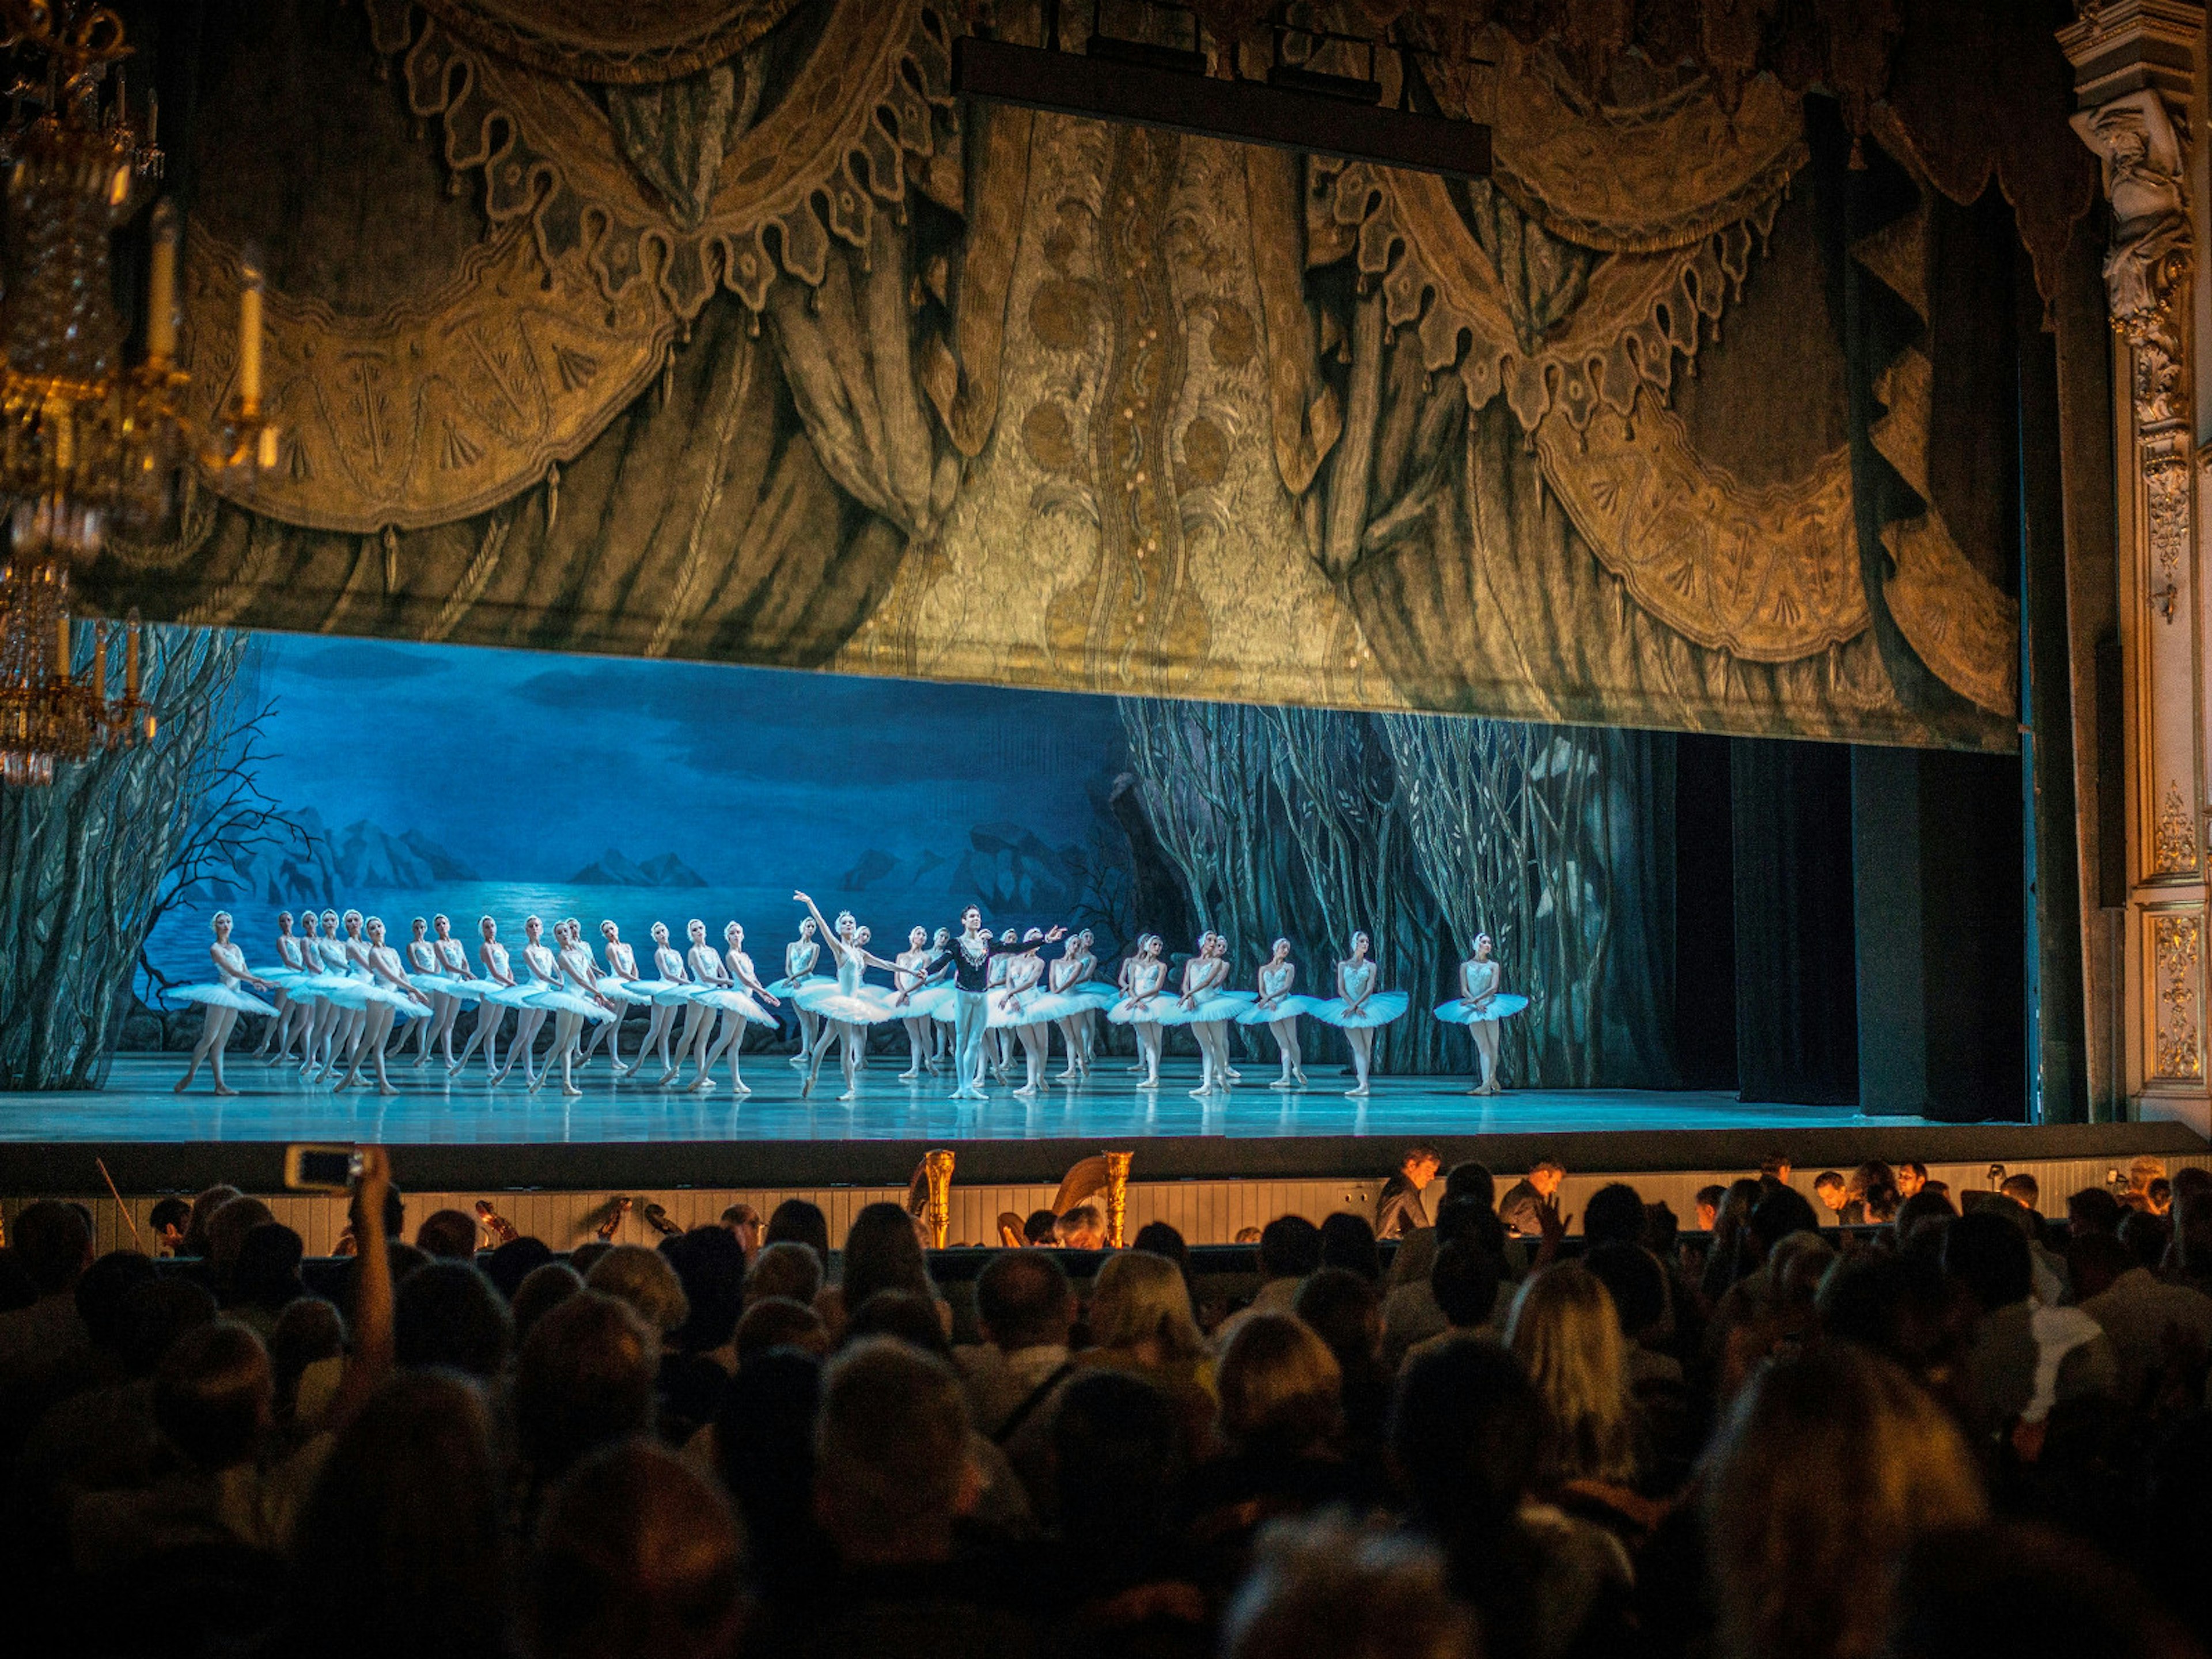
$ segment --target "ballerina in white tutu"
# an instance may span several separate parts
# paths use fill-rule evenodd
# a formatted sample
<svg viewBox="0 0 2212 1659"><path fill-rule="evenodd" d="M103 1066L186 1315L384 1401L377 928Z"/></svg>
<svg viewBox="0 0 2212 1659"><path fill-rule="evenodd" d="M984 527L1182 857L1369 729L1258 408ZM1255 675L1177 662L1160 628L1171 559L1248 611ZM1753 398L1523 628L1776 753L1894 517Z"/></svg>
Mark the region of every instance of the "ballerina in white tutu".
<svg viewBox="0 0 2212 1659"><path fill-rule="evenodd" d="M1336 964L1337 998L1313 1010L1316 1017L1344 1030L1354 1063L1356 1085L1346 1092L1348 1097L1366 1097L1370 1092L1370 1080L1375 1029L1403 1016L1409 1000L1405 992L1379 992L1379 966L1369 957L1372 941L1364 931L1353 933L1348 957Z"/></svg>
<svg viewBox="0 0 2212 1659"><path fill-rule="evenodd" d="M866 969L872 966L896 974L897 963L876 957L866 949L865 930L860 929L849 913L841 913L836 927L831 927L809 895L796 890L793 900L805 905L822 932L836 966L836 984L830 989L803 985L794 1000L822 1017L839 1041L846 1089L840 1100L848 1102L856 1098L860 1055L869 1026L901 1017L888 994L863 982ZM801 1097L810 1096L818 1077L820 1060L828 1041L827 1035L814 1051Z"/></svg>
<svg viewBox="0 0 2212 1659"><path fill-rule="evenodd" d="M514 1006L517 1015L516 1032L507 1045L506 1061L491 1079L495 1085L503 1083L519 1057L525 1065L526 1087L534 1091L542 1079L535 1066L534 1045L537 1036L553 1010L544 1000L548 994L560 989L559 970L555 951L544 943L544 924L538 916L530 915L524 923L525 942L522 955L525 974L517 977L516 986L523 995Z"/></svg>
<svg viewBox="0 0 2212 1659"><path fill-rule="evenodd" d="M1161 1002L1167 979L1167 965L1161 958L1164 943L1158 934L1146 934L1139 940L1137 952L1124 965L1121 980L1125 994L1106 1014L1109 1023L1129 1025L1135 1034L1142 1075L1137 1085L1140 1089L1158 1088L1162 1044Z"/></svg>
<svg viewBox="0 0 2212 1659"><path fill-rule="evenodd" d="M1291 957L1291 941L1278 938L1273 944L1270 958L1259 968L1255 978L1256 999L1252 1006L1238 1017L1243 1024L1264 1024L1277 1042L1281 1060L1281 1073L1269 1086L1279 1091L1307 1085L1308 1080L1302 1068L1302 1049L1297 1033L1297 1018L1318 1006L1318 999L1294 994L1297 970Z"/></svg>
<svg viewBox="0 0 2212 1659"><path fill-rule="evenodd" d="M481 982L486 988L480 993L474 1029L459 1059L448 1065L449 1077L460 1072L480 1047L484 1053L488 1079L496 1083L500 1073L499 1034L508 1010L521 1007L526 995L513 976L507 949L498 940L495 920L488 915L480 917L478 957Z"/></svg>
<svg viewBox="0 0 2212 1659"><path fill-rule="evenodd" d="M637 1060L631 1069L633 1073L643 1068L647 1053L657 1050L663 1067L658 1083L665 1085L675 1076L678 1060L671 1055L670 1045L678 1012L690 1004L690 981L684 955L673 947L666 924L655 921L649 933L654 945L654 977L638 981L635 988L649 994L652 1010L647 1030L639 1047Z"/></svg>
<svg viewBox="0 0 2212 1659"><path fill-rule="evenodd" d="M716 1011L702 1000L706 991L716 987L724 976L719 954L708 943L706 926L702 919L692 918L687 924L688 947L684 963L688 977L675 991L657 993L656 1002L664 997L673 998L684 1009L684 1022L674 1044L677 1065L657 1081L663 1085L673 1080L688 1058L704 1077L703 1057L714 1033Z"/></svg>
<svg viewBox="0 0 2212 1659"><path fill-rule="evenodd" d="M447 983L447 975L428 935L429 924L426 917L416 916L410 922L410 938L404 954L405 965L420 996L428 1000L433 1012L430 1018L415 1023L417 1054L412 1065L417 1069L428 1063L434 1039L441 1030L448 1029L461 1004Z"/></svg>
<svg viewBox="0 0 2212 1659"><path fill-rule="evenodd" d="M1477 1049L1478 1079L1469 1094L1486 1096L1503 1092L1498 1079L1501 1020L1522 1012L1528 1006L1527 997L1501 992L1502 969L1492 955L1493 943L1487 933L1477 934L1471 956L1458 966L1460 997L1433 1010L1438 1020L1468 1025Z"/></svg>
<svg viewBox="0 0 2212 1659"><path fill-rule="evenodd" d="M772 993L789 1000L800 1031L797 1051L790 1058L790 1065L803 1070L809 1066L820 1034L820 1021L812 1011L800 1005L795 998L799 988L811 980L824 977L815 972L821 949L816 939L817 926L811 915L799 920L796 937L785 949L783 976L768 987Z"/></svg>
<svg viewBox="0 0 2212 1659"><path fill-rule="evenodd" d="M933 956L927 928L918 925L909 930L908 948L895 956L893 1008L902 1020L908 1037L911 1058L908 1070L898 1075L902 1081L916 1080L933 1066L930 1053L936 1007L949 997L951 988L930 983L930 964Z"/></svg>
<svg viewBox="0 0 2212 1659"><path fill-rule="evenodd" d="M367 918L361 960L371 977L365 991L362 1028L345 1076L334 1086L341 1092L356 1084L364 1056L373 1056L378 1094L389 1097L396 1093L386 1073L386 1045L397 1020L402 1017L426 1020L433 1017L433 1007L409 978L398 952L386 943L386 928L380 918Z"/></svg>
<svg viewBox="0 0 2212 1659"><path fill-rule="evenodd" d="M1088 1071L1091 1054L1091 1022L1098 1005L1091 990L1097 962L1091 951L1092 937L1088 929L1073 933L1060 957L1048 965L1047 988L1054 1000L1051 1018L1057 1023L1066 1051L1066 1063L1058 1080L1066 1084L1078 1081Z"/></svg>
<svg viewBox="0 0 2212 1659"><path fill-rule="evenodd" d="M460 1008L478 1006L480 1023L482 998L498 988L496 982L480 977L471 969L465 945L453 936L451 919L442 912L432 917L432 948L443 988L453 1000L453 1012L441 1018L436 1037L449 1073L455 1068L453 1044L454 1028Z"/></svg>
<svg viewBox="0 0 2212 1659"><path fill-rule="evenodd" d="M619 1056L619 1033L623 1018L620 1008L642 1006L659 1012L653 1004L654 985L649 988L641 978L632 947L621 939L618 925L611 919L603 921L599 927L608 972L597 981L600 994L618 1006L617 1019L596 1027L584 1055L587 1060L604 1035L609 1042L611 1068L617 1078L628 1075L643 1063L644 1048L641 1046L638 1061L625 1066Z"/></svg>
<svg viewBox="0 0 2212 1659"><path fill-rule="evenodd" d="M1224 988L1230 970L1224 937L1210 930L1200 938L1198 953L1186 963L1183 991L1176 1006L1165 1012L1162 1023L1189 1025L1201 1054L1201 1078L1199 1086L1190 1092L1194 1098L1224 1091L1237 1079L1230 1067L1227 1049L1227 1025L1250 1000L1249 994L1227 992Z"/></svg>
<svg viewBox="0 0 2212 1659"><path fill-rule="evenodd" d="M580 1096L572 1076L578 1055L580 1034L585 1022L604 1023L615 1018L615 1006L597 991L597 963L581 940L580 925L573 917L556 923L550 972L543 975L547 982L532 988L532 1006L554 1018L554 1033L545 1065L528 1079L528 1091L534 1093L551 1077L556 1056L560 1063L563 1096ZM526 951L525 956L533 973L541 973L539 963Z"/></svg>
<svg viewBox="0 0 2212 1659"><path fill-rule="evenodd" d="M729 1054L733 1091L740 1095L750 1093L739 1073L739 1053L747 1024L759 1024L773 1031L777 1026L776 1016L767 1011L777 1006L779 999L757 979L752 960L743 949L744 928L733 920L726 926L721 980L712 988L700 992L701 1001L720 1011L720 1029L702 1059L699 1075L689 1087L690 1091L712 1087L711 1073L724 1052Z"/></svg>
<svg viewBox="0 0 2212 1659"><path fill-rule="evenodd" d="M304 1012L304 1006L293 999L290 989L294 982L305 975L304 957L300 940L293 933L294 916L289 910L279 912L276 940L278 960L274 966L253 969L253 975L269 983L276 1017L264 1023L261 1041L252 1057L272 1066L288 1056L294 1031ZM270 1052L272 1042L277 1044L273 1055Z"/></svg>
<svg viewBox="0 0 2212 1659"><path fill-rule="evenodd" d="M333 927L331 912L325 912L325 955L334 962L333 970L343 982L331 995L340 1014L331 1035L329 1058L320 1075L324 1081L336 1074L341 1064L349 1062L356 1053L367 1023L369 1001L367 988L376 978L367 963L368 944L362 936L363 917L357 909L349 908L339 920L343 927Z"/></svg>
<svg viewBox="0 0 2212 1659"><path fill-rule="evenodd" d="M312 967L317 969L310 984L317 994L318 1010L301 1069L313 1080L330 1075L338 1059L338 1048L350 1013L362 1006L356 981L340 933L339 919L335 910L325 909L319 917L319 934L312 932L305 942Z"/></svg>
<svg viewBox="0 0 2212 1659"><path fill-rule="evenodd" d="M1000 1031L1012 1030L1023 1049L1026 1080L1012 1091L1018 1097L1035 1096L1039 1091L1048 1057L1049 1021L1054 1015L1058 1001L1044 988L1048 967L1033 948L1009 959L1003 989L994 999L990 1020ZM1044 930L1032 926L1020 940L1024 946L1042 946Z"/></svg>
<svg viewBox="0 0 2212 1659"><path fill-rule="evenodd" d="M300 914L300 933L293 936L299 963L298 971L291 976L287 988L297 1018L285 1048L271 1064L289 1059L290 1041L296 1040L301 1048L301 1066L303 1072L308 1064L313 1035L323 1013L323 1001L314 982L325 968L319 950L319 924L316 914L310 907ZM291 960L291 952L284 952L287 963Z"/></svg>
<svg viewBox="0 0 2212 1659"><path fill-rule="evenodd" d="M218 976L216 981L182 987L173 994L181 1000L198 1003L204 1009L203 1033L192 1051L186 1072L175 1085L176 1093L185 1092L204 1060L210 1065L214 1094L228 1097L239 1092L228 1085L223 1071L223 1048L241 1013L275 1014L275 1008L240 988L246 986L272 990L270 982L248 971L243 951L231 942L233 919L228 911L218 911L210 921L214 939L209 950Z"/></svg>

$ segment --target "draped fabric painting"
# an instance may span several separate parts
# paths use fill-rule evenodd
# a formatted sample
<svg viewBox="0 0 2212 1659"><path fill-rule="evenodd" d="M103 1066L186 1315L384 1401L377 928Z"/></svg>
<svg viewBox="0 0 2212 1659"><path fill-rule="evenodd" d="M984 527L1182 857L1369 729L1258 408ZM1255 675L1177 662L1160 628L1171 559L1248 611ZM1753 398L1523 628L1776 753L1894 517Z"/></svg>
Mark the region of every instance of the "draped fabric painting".
<svg viewBox="0 0 2212 1659"><path fill-rule="evenodd" d="M950 94L950 44L968 19L945 0L819 0L592 9L548 0L260 0L213 15L188 65L197 113L181 146L191 317L228 315L251 243L271 275L268 379L283 454L249 499L194 501L177 542L117 547L83 582L94 603L192 622L726 660L1164 696L2002 750L2015 746L2019 615L2008 520L1950 434L1971 430L2001 452L2010 410L1969 372L2003 328L1943 272L1945 216L1995 186L1922 155L1900 105L1859 106L1847 161L1832 108L1768 72L1616 68L1597 93L1553 45L1482 28L1413 92L1494 127L1497 176L1473 185L1164 132L963 104ZM198 329L189 343L196 396L229 394L228 331ZM1034 8L1001 4L996 27L1036 40Z"/></svg>

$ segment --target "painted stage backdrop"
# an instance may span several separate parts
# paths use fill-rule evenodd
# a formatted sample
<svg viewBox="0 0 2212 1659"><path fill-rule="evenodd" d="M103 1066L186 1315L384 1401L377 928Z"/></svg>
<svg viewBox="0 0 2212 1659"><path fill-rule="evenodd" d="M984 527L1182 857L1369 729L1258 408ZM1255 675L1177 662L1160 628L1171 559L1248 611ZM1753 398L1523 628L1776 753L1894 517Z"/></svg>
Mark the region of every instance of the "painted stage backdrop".
<svg viewBox="0 0 2212 1659"><path fill-rule="evenodd" d="M445 911L465 941L489 913L512 946L527 915L615 921L642 953L652 922L741 922L763 977L775 977L799 916L794 886L870 925L880 955L977 903L994 926L1091 927L1109 977L1139 930L1160 932L1178 958L1205 927L1226 934L1241 983L1283 934L1310 985L1325 986L1355 928L1371 933L1387 984L1412 993L1413 1012L1382 1035L1384 1070L1462 1069L1468 1034L1430 1018L1478 930L1494 935L1509 988L1534 1000L1505 1030L1507 1077L1519 1085L1662 1086L1672 1082L1673 746L1666 735L1416 715L1084 695L540 653L165 628L151 630L148 690L161 719L155 743L66 769L52 788L0 793L0 1088L96 1085L114 1046L175 1046L197 1032L163 988L208 977L209 920L228 908L252 962L271 961L277 910L361 908L404 942L412 917ZM1328 1059L1337 1039L1316 1030L1315 1058Z"/></svg>
<svg viewBox="0 0 2212 1659"><path fill-rule="evenodd" d="M1495 176L1472 185L1180 135L969 104L950 93L950 45L970 14L942 0L807 0L584 9L551 0L232 0L153 48L188 239L189 365L204 408L231 394L243 249L258 246L270 277L269 396L283 438L276 471L233 498L193 500L174 538L118 548L82 584L95 604L195 623L807 667L1158 696L2001 749L2018 741L2014 352L2094 179L2092 161L2054 115L2047 138L2014 106L2065 85L2046 25L1997 6L1753 9L1700 31L1692 7L1641 7L1613 33L1553 27L1581 10L1449 6L1386 7L1435 57L1379 62L1385 94L1491 124ZM1036 41L1037 7L1012 0L987 9L1002 34ZM1199 9L1233 35L1250 6Z"/></svg>

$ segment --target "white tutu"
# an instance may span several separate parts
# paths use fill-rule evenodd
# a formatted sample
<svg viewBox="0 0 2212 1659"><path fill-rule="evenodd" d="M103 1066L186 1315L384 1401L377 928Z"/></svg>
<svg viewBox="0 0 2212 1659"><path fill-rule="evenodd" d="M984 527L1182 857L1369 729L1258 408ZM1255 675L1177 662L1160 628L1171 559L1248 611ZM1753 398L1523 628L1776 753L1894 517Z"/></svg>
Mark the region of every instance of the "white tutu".
<svg viewBox="0 0 2212 1659"><path fill-rule="evenodd" d="M430 1017L434 1012L429 1005L386 985L379 982L363 985L363 994L367 1000L386 1004L393 1009L395 1018L420 1018Z"/></svg>
<svg viewBox="0 0 2212 1659"><path fill-rule="evenodd" d="M803 983L792 998L800 1006L826 1019L855 1024L872 1024L905 1018L904 1012L890 1008L890 994L875 987L864 986L856 993L840 992L834 981L820 984Z"/></svg>
<svg viewBox="0 0 2212 1659"><path fill-rule="evenodd" d="M274 965L267 967L256 967L251 970L253 976L276 985L288 992L294 982L311 976L306 970L285 965Z"/></svg>
<svg viewBox="0 0 2212 1659"><path fill-rule="evenodd" d="M1185 1010L1179 997L1165 1000L1168 1005L1158 1017L1160 1024L1172 1027L1233 1021L1256 1000L1256 993L1211 991L1198 997L1195 1006Z"/></svg>
<svg viewBox="0 0 2212 1659"><path fill-rule="evenodd" d="M564 987L553 986L535 990L530 994L529 1005L550 1012L574 1013L595 1023L605 1023L615 1018L612 1012L599 1003Z"/></svg>
<svg viewBox="0 0 2212 1659"><path fill-rule="evenodd" d="M667 984L666 988L654 992L652 999L654 1006L685 1006L697 1001L703 992L710 988L695 982L678 981Z"/></svg>
<svg viewBox="0 0 2212 1659"><path fill-rule="evenodd" d="M1276 1002L1264 1008L1254 1004L1235 1017L1237 1024L1260 1027L1279 1020L1292 1019L1300 1016L1316 1013L1327 1000L1294 993L1279 999Z"/></svg>
<svg viewBox="0 0 2212 1659"><path fill-rule="evenodd" d="M1131 998L1122 997L1106 1011L1107 1018L1111 1023L1122 1025L1163 1023L1163 1008L1174 1008L1177 999L1164 992L1146 999L1140 1008Z"/></svg>
<svg viewBox="0 0 2212 1659"><path fill-rule="evenodd" d="M368 1000L367 982L350 974L325 973L308 976L296 982L298 992L332 1006L355 1011L364 1008Z"/></svg>
<svg viewBox="0 0 2212 1659"><path fill-rule="evenodd" d="M447 994L453 996L464 1006L474 1006L489 997L492 993L501 988L497 981L478 977L459 975L447 975L436 988Z"/></svg>
<svg viewBox="0 0 2212 1659"><path fill-rule="evenodd" d="M779 997L796 999L798 992L804 988L812 986L835 988L836 980L819 974L809 974L795 979L787 976L769 983L765 988L769 993Z"/></svg>
<svg viewBox="0 0 2212 1659"><path fill-rule="evenodd" d="M757 1000L744 991L728 988L702 988L694 1000L705 1006L739 1015L748 1022L772 1028L776 1026L777 1021Z"/></svg>
<svg viewBox="0 0 2212 1659"><path fill-rule="evenodd" d="M1003 991L991 993L987 1006L987 1029L1017 1029L1056 1018L1054 1008L1064 1000L1042 990L1032 989L1012 999L1014 1006L1010 1009L1004 1005L1007 998Z"/></svg>
<svg viewBox="0 0 2212 1659"><path fill-rule="evenodd" d="M933 984L914 991L902 1007L896 1007L891 1011L898 1018L940 1018L952 1019L957 991L954 986L948 982Z"/></svg>
<svg viewBox="0 0 2212 1659"><path fill-rule="evenodd" d="M169 994L182 1000L198 1003L211 1007L225 1007L243 1013L274 1015L277 1011L267 1003L235 988L217 982L191 985L175 989Z"/></svg>
<svg viewBox="0 0 2212 1659"><path fill-rule="evenodd" d="M1408 994L1401 991L1374 992L1365 1000L1358 1014L1346 1013L1348 1003L1342 998L1333 998L1313 1010L1314 1017L1340 1029L1373 1029L1402 1018L1410 1005Z"/></svg>
<svg viewBox="0 0 2212 1659"><path fill-rule="evenodd" d="M596 988L602 996L632 1006L647 1006L653 1001L653 991L643 988L641 982L626 981L610 975L596 980Z"/></svg>
<svg viewBox="0 0 2212 1659"><path fill-rule="evenodd" d="M1479 1012L1474 1011L1464 999L1455 1000L1440 1006L1432 1011L1437 1018L1443 1022L1469 1025L1484 1021L1497 1021L1522 1012L1528 1005L1528 998L1516 994L1496 994L1488 998Z"/></svg>
<svg viewBox="0 0 2212 1659"><path fill-rule="evenodd" d="M536 1006L533 990L523 985L507 985L493 981L491 988L483 994L482 1001L499 1006L520 1011Z"/></svg>
<svg viewBox="0 0 2212 1659"><path fill-rule="evenodd" d="M1036 994L1024 999L1024 1006L1026 1019L1030 1023L1054 1021L1091 1012L1097 1006L1093 1000L1075 991Z"/></svg>
<svg viewBox="0 0 2212 1659"><path fill-rule="evenodd" d="M1085 1007L1097 1012L1110 1008L1121 1000L1122 994L1117 986L1100 980L1093 979L1084 981L1064 994L1082 1002Z"/></svg>

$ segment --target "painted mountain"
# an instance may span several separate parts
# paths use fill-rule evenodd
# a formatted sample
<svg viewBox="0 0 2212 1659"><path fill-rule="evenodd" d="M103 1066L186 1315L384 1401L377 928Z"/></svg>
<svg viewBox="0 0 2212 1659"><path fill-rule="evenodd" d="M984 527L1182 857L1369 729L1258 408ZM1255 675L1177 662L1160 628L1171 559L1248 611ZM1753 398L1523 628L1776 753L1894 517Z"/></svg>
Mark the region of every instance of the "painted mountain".
<svg viewBox="0 0 2212 1659"><path fill-rule="evenodd" d="M221 902L257 899L275 904L336 903L345 893L362 890L419 890L449 883L477 881L477 872L416 830L395 835L364 817L333 832L314 808L309 807L295 815L306 844L252 849L194 884L185 898Z"/></svg>
<svg viewBox="0 0 2212 1659"><path fill-rule="evenodd" d="M673 853L665 853L640 863L632 860L617 848L608 848L595 860L568 878L568 884L670 889L706 887L708 883Z"/></svg>

